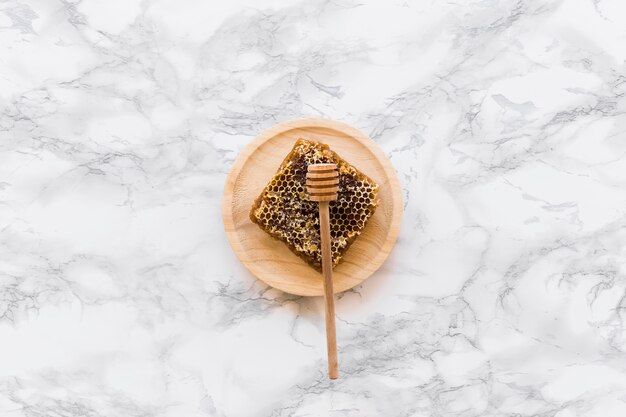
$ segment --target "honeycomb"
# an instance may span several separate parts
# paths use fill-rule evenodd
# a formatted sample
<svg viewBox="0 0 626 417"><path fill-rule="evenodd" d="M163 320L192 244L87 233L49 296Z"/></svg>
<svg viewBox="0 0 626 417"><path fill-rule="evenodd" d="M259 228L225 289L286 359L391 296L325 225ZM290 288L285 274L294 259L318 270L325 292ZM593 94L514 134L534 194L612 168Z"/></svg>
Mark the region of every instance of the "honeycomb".
<svg viewBox="0 0 626 417"><path fill-rule="evenodd" d="M255 201L250 212L250 219L273 237L282 241L297 255L314 268L321 272L321 251L318 203L309 201L306 191L306 175L308 165L319 163L337 163L339 175L339 188L337 200L330 202L330 219L332 262L334 267L339 263L348 248L361 233L380 202L377 197L379 187L375 182L342 159L325 144L299 138L269 183Z"/></svg>

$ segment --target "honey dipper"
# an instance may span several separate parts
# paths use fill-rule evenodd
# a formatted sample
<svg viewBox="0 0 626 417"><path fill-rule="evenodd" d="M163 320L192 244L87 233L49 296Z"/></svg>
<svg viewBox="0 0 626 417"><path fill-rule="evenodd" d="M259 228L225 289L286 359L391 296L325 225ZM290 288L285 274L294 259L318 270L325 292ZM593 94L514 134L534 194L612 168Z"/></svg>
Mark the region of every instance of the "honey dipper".
<svg viewBox="0 0 626 417"><path fill-rule="evenodd" d="M337 165L332 163L312 164L308 166L306 183L309 200L319 203L320 236L321 244L322 264L325 307L325 314L329 379L338 379L338 363L336 341L336 335L332 273L332 263L329 208L329 203L337 199L339 184Z"/></svg>

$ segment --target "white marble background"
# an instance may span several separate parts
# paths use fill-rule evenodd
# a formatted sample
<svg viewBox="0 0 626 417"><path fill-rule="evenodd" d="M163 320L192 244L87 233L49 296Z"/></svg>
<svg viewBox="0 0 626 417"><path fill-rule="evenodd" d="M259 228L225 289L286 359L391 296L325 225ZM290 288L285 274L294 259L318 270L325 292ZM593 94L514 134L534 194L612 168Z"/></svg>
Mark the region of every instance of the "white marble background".
<svg viewBox="0 0 626 417"><path fill-rule="evenodd" d="M622 0L476 1L371 1L367 0L240 2L152 0L0 0L0 416L221 416L488 416L622 417L626 412L626 6ZM337 300L341 380L327 380L321 299L298 298L273 290L253 278L234 258L221 227L220 202L225 177L238 152L259 132L277 122L302 116L344 120L367 133L386 150L397 170L406 196L403 230L391 258L375 276Z"/></svg>

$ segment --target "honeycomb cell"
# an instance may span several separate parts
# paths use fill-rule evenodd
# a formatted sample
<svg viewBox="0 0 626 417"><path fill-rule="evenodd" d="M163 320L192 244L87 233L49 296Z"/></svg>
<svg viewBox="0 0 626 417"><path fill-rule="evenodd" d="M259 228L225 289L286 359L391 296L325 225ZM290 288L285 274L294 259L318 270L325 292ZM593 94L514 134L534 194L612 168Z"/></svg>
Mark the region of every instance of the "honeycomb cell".
<svg viewBox="0 0 626 417"><path fill-rule="evenodd" d="M327 145L303 139L299 139L274 176L256 200L250 212L250 218L271 236L284 242L296 254L317 270L321 270L321 248L319 230L318 205L314 202L308 201L305 184L308 164L336 162L339 172L339 188L337 201L330 202L331 249L334 267L339 263L345 252L363 230L378 205L378 185L366 176L329 149Z"/></svg>

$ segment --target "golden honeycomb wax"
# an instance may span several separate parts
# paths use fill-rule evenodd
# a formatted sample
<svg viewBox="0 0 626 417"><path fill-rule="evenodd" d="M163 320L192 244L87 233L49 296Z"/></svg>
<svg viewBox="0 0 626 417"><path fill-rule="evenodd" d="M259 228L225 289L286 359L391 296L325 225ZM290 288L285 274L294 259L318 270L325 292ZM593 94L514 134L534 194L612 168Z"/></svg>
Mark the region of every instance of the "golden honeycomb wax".
<svg viewBox="0 0 626 417"><path fill-rule="evenodd" d="M282 241L297 255L315 269L321 270L321 252L318 209L318 203L309 201L306 192L306 174L308 165L320 163L337 163L339 175L339 188L337 200L330 202L331 243L333 267L339 263L348 248L362 231L378 205L378 185L372 180L329 149L328 145L303 139L298 139L274 176L255 201L250 212L250 219L273 237Z"/></svg>

